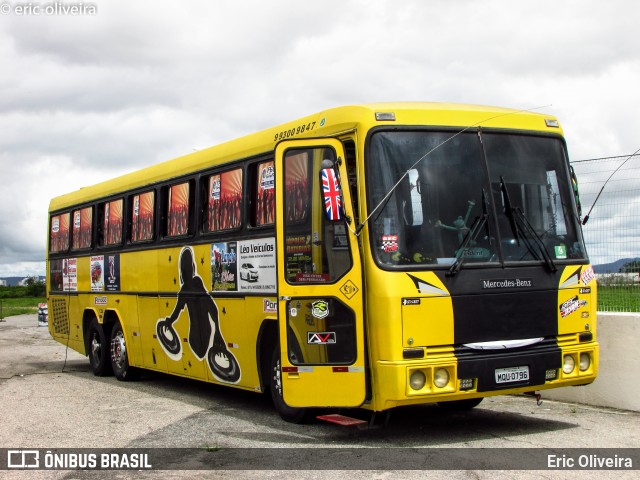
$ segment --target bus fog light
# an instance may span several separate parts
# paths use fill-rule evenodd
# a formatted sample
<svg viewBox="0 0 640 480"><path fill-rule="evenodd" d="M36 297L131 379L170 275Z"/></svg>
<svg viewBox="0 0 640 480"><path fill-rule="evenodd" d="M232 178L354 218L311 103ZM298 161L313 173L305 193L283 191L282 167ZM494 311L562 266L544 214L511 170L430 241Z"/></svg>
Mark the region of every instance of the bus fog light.
<svg viewBox="0 0 640 480"><path fill-rule="evenodd" d="M575 362L574 358L570 355L565 355L563 359L563 373L568 374L572 373L575 367Z"/></svg>
<svg viewBox="0 0 640 480"><path fill-rule="evenodd" d="M443 388L444 387L448 384L449 380L449 374L447 370L443 368L440 368L435 371L434 378L434 385L439 388Z"/></svg>
<svg viewBox="0 0 640 480"><path fill-rule="evenodd" d="M590 356L588 353L581 353L580 356L580 360L579 367L580 371L585 371L589 369L591 361Z"/></svg>
<svg viewBox="0 0 640 480"><path fill-rule="evenodd" d="M473 378L466 378L464 379L460 379L460 390L469 390L473 388L474 380Z"/></svg>
<svg viewBox="0 0 640 480"><path fill-rule="evenodd" d="M424 373L419 370L415 370L417 371L412 372L410 376L410 387L414 390L421 390L424 386L426 382L426 377Z"/></svg>
<svg viewBox="0 0 640 480"><path fill-rule="evenodd" d="M557 374L557 369L550 369L545 371L545 380L553 380L557 378L558 372Z"/></svg>

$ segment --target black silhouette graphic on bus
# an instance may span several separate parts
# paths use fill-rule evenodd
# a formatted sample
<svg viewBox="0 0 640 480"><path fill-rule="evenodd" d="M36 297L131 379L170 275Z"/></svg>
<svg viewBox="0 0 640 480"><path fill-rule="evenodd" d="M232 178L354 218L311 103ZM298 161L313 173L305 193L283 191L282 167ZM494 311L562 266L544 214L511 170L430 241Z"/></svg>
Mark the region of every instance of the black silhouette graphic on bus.
<svg viewBox="0 0 640 480"><path fill-rule="evenodd" d="M171 359L177 361L182 358L182 345L179 337L173 325L179 317L182 311L186 309L189 319L189 329L188 342L193 353L200 361L206 357L211 371L218 380L231 383L237 383L240 378L240 368L235 356L229 351L221 332L217 305L205 287L203 280L197 273L192 247L184 247L181 252L179 261L180 289L177 302L173 311L169 317L158 320L156 327L157 337L163 349Z"/></svg>

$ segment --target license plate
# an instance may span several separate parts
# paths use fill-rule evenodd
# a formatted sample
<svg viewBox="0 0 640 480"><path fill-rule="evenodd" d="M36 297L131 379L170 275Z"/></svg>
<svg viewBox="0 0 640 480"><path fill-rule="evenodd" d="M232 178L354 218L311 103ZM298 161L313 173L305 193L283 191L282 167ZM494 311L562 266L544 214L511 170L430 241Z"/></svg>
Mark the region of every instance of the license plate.
<svg viewBox="0 0 640 480"><path fill-rule="evenodd" d="M509 383L514 382L529 381L529 370L528 366L521 366L519 367L515 367L496 369L495 372L495 380L497 384Z"/></svg>

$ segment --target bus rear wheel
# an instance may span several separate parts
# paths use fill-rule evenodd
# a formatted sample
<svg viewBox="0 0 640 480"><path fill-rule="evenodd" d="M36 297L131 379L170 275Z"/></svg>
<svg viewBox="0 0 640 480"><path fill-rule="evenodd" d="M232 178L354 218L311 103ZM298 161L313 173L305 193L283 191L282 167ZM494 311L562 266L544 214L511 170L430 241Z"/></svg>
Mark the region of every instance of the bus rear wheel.
<svg viewBox="0 0 640 480"><path fill-rule="evenodd" d="M113 372L117 379L122 381L133 380L137 375L137 369L129 365L126 343L122 327L119 322L114 325L111 336L110 347L110 359Z"/></svg>
<svg viewBox="0 0 640 480"><path fill-rule="evenodd" d="M271 395L275 409L281 418L286 421L292 423L304 423L310 420L311 416L311 410L306 408L291 407L286 404L283 397L283 391L281 367L280 353L280 349L276 348L273 353L272 358L270 371L271 375L270 382L270 387Z"/></svg>
<svg viewBox="0 0 640 480"><path fill-rule="evenodd" d="M470 410L477 406L482 402L483 398L476 398L472 399L468 399L453 401L443 402L439 402L438 405L441 408L447 411L454 412L460 412Z"/></svg>
<svg viewBox="0 0 640 480"><path fill-rule="evenodd" d="M101 326L94 317L90 323L87 336L87 352L89 359L91 368L95 376L109 376L112 372L111 364L109 360L109 351L108 340L102 325Z"/></svg>

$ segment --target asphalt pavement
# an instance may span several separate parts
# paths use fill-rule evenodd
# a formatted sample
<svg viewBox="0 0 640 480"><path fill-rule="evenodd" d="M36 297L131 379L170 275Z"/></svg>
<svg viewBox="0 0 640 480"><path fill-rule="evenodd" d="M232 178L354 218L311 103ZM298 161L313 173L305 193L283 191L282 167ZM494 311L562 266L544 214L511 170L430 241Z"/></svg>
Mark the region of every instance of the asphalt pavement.
<svg viewBox="0 0 640 480"><path fill-rule="evenodd" d="M432 405L393 410L386 424L381 417L371 430L341 427L319 421L305 425L288 424L277 417L267 396L151 372L143 374L137 382L119 382L113 377L94 377L87 358L52 340L46 327L40 327L34 314L6 318L0 325L0 456L23 449L39 453L41 464L47 455L59 454L61 458L96 455L99 464L100 455L106 451L142 453L151 452L151 460L166 471L155 467L125 470L7 469L8 460L0 457L0 478L191 478L196 475L211 478L351 478L481 478L616 478L638 478L640 435L640 413L543 400L541 406L530 396L503 396L487 398L472 412L449 414ZM609 459L619 464L629 457L634 464L632 469L620 464L616 470L601 464ZM541 453L555 455L546 466L539 463Z"/></svg>

